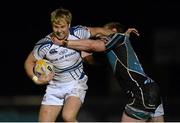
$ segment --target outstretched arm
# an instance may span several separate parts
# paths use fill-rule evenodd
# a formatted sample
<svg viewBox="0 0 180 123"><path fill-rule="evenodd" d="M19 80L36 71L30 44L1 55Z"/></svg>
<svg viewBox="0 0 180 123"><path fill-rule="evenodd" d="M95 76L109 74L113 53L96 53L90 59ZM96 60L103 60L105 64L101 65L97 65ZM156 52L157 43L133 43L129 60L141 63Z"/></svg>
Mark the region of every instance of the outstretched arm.
<svg viewBox="0 0 180 123"><path fill-rule="evenodd" d="M68 48L71 48L76 50L83 51L91 52L93 51L98 52L105 51L105 44L103 40L100 40L96 39L98 40L87 39L71 40L60 40L55 37L52 37L53 42L58 45L64 46Z"/></svg>
<svg viewBox="0 0 180 123"><path fill-rule="evenodd" d="M70 48L72 48L78 50L90 52L94 51L97 52L105 51L105 45L104 41L100 40L95 40L87 39L89 40L84 40L72 41L68 41L67 47Z"/></svg>
<svg viewBox="0 0 180 123"><path fill-rule="evenodd" d="M110 29L109 29L102 27L88 27L89 30L91 34L91 37L103 36L107 36L115 32L113 31Z"/></svg>
<svg viewBox="0 0 180 123"><path fill-rule="evenodd" d="M72 40L59 40L57 37L53 36L51 37L54 43L58 45L64 46L70 48L81 51L92 52L92 51L97 52L105 51L106 49L105 43L106 41L105 37L103 40L98 39L94 40L90 39L86 39ZM138 31L134 28L130 28L125 32L125 36L128 37L130 37L130 33L135 33L138 37L139 35ZM103 37L105 36L101 36L99 37Z"/></svg>

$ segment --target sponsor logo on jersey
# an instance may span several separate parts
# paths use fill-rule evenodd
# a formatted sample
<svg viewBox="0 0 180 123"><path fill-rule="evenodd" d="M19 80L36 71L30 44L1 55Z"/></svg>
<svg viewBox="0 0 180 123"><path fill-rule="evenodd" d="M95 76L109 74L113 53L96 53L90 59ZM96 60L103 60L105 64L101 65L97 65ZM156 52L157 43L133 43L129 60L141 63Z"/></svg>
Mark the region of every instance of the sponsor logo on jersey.
<svg viewBox="0 0 180 123"><path fill-rule="evenodd" d="M55 54L59 51L56 50L57 48L53 49L52 49L48 52L51 54Z"/></svg>

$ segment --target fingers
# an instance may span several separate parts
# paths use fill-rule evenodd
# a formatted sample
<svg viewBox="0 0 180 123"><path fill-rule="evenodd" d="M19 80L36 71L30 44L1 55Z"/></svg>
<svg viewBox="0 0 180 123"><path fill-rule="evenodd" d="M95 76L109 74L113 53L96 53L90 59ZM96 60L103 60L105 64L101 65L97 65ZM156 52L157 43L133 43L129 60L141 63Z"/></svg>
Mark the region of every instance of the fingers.
<svg viewBox="0 0 180 123"><path fill-rule="evenodd" d="M61 45L61 40L57 39L59 38L53 37L52 36L52 40L54 44Z"/></svg>
<svg viewBox="0 0 180 123"><path fill-rule="evenodd" d="M54 75L53 71L52 73L46 74L48 75L44 74L42 75L37 79L39 80L41 84L46 84L51 80L53 79Z"/></svg>
<svg viewBox="0 0 180 123"><path fill-rule="evenodd" d="M136 29L132 29L132 33L135 33L138 37L140 35Z"/></svg>
<svg viewBox="0 0 180 123"><path fill-rule="evenodd" d="M126 32L126 34L130 35L128 34L133 33L137 35L137 36L141 35L138 33L138 30L134 28L129 28Z"/></svg>
<svg viewBox="0 0 180 123"><path fill-rule="evenodd" d="M55 35L51 34L50 36L52 40L53 43L57 45L60 45L61 46L63 42L63 40L59 40Z"/></svg>

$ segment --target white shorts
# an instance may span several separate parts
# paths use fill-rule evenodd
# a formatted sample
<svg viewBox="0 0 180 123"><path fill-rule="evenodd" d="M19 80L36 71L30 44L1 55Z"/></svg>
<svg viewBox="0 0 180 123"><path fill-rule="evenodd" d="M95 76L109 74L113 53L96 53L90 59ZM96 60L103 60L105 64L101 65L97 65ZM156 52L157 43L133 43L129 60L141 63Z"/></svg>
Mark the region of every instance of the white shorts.
<svg viewBox="0 0 180 123"><path fill-rule="evenodd" d="M86 85L88 78L86 75L82 78L83 79L71 81L66 83L59 83L51 85L52 84L48 85L47 86L46 92L45 94L41 103L41 104L48 105L64 105L64 101L70 96L74 96L79 97L82 103L84 102L85 94L86 96L86 91L88 88L87 83Z"/></svg>
<svg viewBox="0 0 180 123"><path fill-rule="evenodd" d="M155 111L155 113L150 116L154 117L163 116L164 115L164 111L163 104L160 104Z"/></svg>

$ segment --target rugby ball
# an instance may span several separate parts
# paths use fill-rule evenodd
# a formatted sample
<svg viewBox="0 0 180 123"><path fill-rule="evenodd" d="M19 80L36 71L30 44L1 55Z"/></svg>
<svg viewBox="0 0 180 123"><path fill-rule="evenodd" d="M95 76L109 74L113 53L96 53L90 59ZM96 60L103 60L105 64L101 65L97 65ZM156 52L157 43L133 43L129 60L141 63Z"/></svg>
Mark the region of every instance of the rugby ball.
<svg viewBox="0 0 180 123"><path fill-rule="evenodd" d="M52 72L54 72L52 62L51 64L48 60L44 59L39 59L41 60L37 60L33 70L34 70L34 73L36 76L47 75Z"/></svg>

